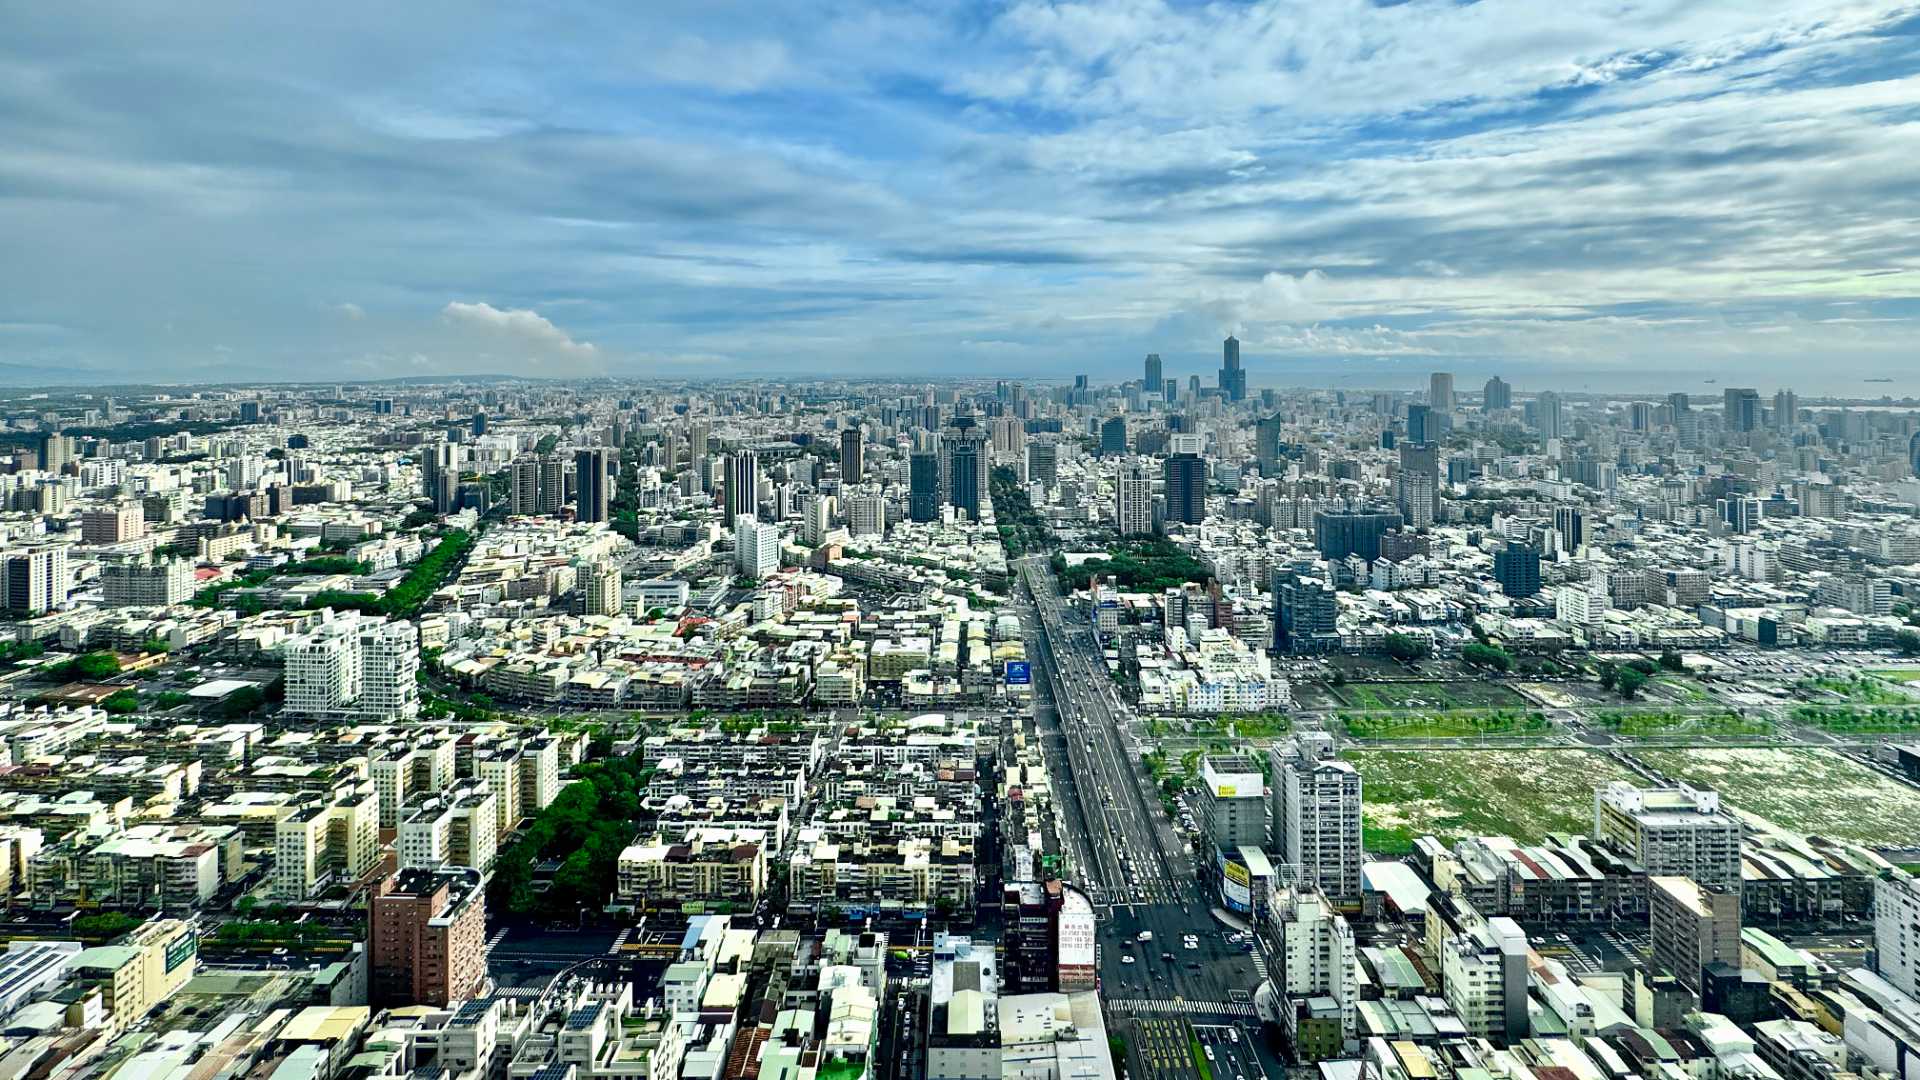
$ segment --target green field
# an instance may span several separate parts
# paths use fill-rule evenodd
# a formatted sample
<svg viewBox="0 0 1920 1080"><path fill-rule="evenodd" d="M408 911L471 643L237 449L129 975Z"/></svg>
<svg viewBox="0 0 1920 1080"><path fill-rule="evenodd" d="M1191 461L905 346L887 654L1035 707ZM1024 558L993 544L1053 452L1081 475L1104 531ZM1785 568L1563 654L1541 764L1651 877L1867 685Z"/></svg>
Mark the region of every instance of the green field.
<svg viewBox="0 0 1920 1080"><path fill-rule="evenodd" d="M1920 668L1903 668L1899 669L1879 669L1873 670L1867 673L1891 682L1904 683L1911 683L1920 682Z"/></svg>
<svg viewBox="0 0 1920 1080"><path fill-rule="evenodd" d="M1336 688L1335 692L1347 707L1360 710L1418 709L1423 710L1488 709L1526 705L1525 699L1505 685L1491 682L1433 682L1400 682L1352 683Z"/></svg>
<svg viewBox="0 0 1920 1080"><path fill-rule="evenodd" d="M1920 792L1825 748L1638 750L1635 757L1670 778L1717 790L1727 804L1765 818L1785 828L1876 846L1902 846L1920 843Z"/></svg>
<svg viewBox="0 0 1920 1080"><path fill-rule="evenodd" d="M1594 721L1609 730L1628 737L1644 737L1690 735L1715 736L1766 736L1774 733L1774 724L1769 720L1760 716L1747 717L1733 712L1707 713L1689 713L1666 710L1609 710L1593 714Z"/></svg>
<svg viewBox="0 0 1920 1080"><path fill-rule="evenodd" d="M1421 751L1351 750L1342 755L1361 773L1363 784L1363 833L1367 849L1378 856L1405 853L1418 837L1431 834L1447 839L1481 835L1506 835L1525 842L1537 842L1549 833L1591 833L1594 788L1616 779L1634 779L1632 772L1601 753L1579 750L1486 750L1434 752Z"/></svg>
<svg viewBox="0 0 1920 1080"><path fill-rule="evenodd" d="M1550 726L1544 715L1536 711L1501 710L1497 711L1456 711L1441 713L1370 713L1342 711L1339 719L1350 736L1366 739L1416 739L1527 735L1546 731Z"/></svg>
<svg viewBox="0 0 1920 1080"><path fill-rule="evenodd" d="M1827 677L1805 680L1798 684L1798 689L1808 694L1810 699L1819 704L1830 695L1849 705L1890 706L1920 706L1920 699L1889 682L1866 674L1852 677Z"/></svg>

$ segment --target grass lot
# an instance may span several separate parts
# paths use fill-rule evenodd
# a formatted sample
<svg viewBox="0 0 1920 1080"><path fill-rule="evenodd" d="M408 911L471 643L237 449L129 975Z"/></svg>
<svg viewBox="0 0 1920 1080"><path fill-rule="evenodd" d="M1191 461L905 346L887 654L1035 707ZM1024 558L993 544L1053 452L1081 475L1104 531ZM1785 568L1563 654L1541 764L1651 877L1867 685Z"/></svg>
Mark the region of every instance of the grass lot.
<svg viewBox="0 0 1920 1080"><path fill-rule="evenodd" d="M1508 687L1496 682L1452 682L1352 683L1335 689L1336 694L1351 708L1366 710L1414 709L1437 710L1501 708L1526 704L1525 699Z"/></svg>
<svg viewBox="0 0 1920 1080"><path fill-rule="evenodd" d="M1683 677L1667 675L1657 677L1651 680L1643 692L1648 697L1660 697L1673 701L1686 704L1705 704L1711 701L1711 695L1696 681Z"/></svg>
<svg viewBox="0 0 1920 1080"><path fill-rule="evenodd" d="M1920 700L1889 682L1866 675L1851 677L1826 677L1804 680L1797 686L1813 700L1820 703L1830 695L1850 705L1890 706L1909 706L1920 705Z"/></svg>
<svg viewBox="0 0 1920 1080"><path fill-rule="evenodd" d="M1867 673L1890 682L1907 683L1920 682L1920 668L1902 668L1898 669L1876 669Z"/></svg>
<svg viewBox="0 0 1920 1080"><path fill-rule="evenodd" d="M1341 712L1340 719L1348 734L1356 738L1383 739L1413 739L1523 735L1543 732L1550 726L1544 715L1538 712L1519 710L1459 711L1443 713L1375 713Z"/></svg>
<svg viewBox="0 0 1920 1080"><path fill-rule="evenodd" d="M1418 837L1431 834L1447 839L1477 835L1506 835L1525 842L1536 842L1550 832L1591 833L1594 788L1615 779L1633 779L1631 772L1600 753L1578 750L1542 750L1421 752L1380 750L1350 750L1343 755L1360 772L1363 782L1363 832L1367 850L1381 856L1407 852Z"/></svg>
<svg viewBox="0 0 1920 1080"><path fill-rule="evenodd" d="M1637 751L1637 758L1671 778L1715 789L1732 807L1762 816L1785 828L1879 846L1920 844L1920 793L1830 750L1807 748L1783 749L1727 749Z"/></svg>
<svg viewBox="0 0 1920 1080"><path fill-rule="evenodd" d="M1714 713L1688 713L1660 710L1610 710L1594 714L1595 722L1616 733L1631 737L1686 735L1727 736L1761 736L1774 734L1774 723L1763 717L1747 717L1732 712Z"/></svg>

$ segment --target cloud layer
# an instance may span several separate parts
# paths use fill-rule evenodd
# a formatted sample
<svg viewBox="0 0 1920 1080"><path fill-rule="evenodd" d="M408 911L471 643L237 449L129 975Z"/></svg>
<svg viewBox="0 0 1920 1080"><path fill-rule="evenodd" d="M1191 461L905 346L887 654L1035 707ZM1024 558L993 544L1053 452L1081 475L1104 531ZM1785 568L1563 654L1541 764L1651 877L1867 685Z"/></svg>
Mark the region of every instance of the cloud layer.
<svg viewBox="0 0 1920 1080"><path fill-rule="evenodd" d="M537 369L552 374L937 372L1021 375L1130 374L1149 350L1180 372L1212 372L1219 337L1239 333L1256 383L1411 384L1433 365L1573 385L1649 387L1732 374L1844 393L1879 375L1920 393L1914 321L1920 314L1920 6L1871 0L1822 3L1280 0L1196 5L1140 0L1058 3L557 4L518 14L426 1L396 10L348 0L289 25L281 12L226 0L103 21L52 5L0 4L0 238L0 363L99 378L146 372L181 378L293 378L327 364L346 374Z"/></svg>

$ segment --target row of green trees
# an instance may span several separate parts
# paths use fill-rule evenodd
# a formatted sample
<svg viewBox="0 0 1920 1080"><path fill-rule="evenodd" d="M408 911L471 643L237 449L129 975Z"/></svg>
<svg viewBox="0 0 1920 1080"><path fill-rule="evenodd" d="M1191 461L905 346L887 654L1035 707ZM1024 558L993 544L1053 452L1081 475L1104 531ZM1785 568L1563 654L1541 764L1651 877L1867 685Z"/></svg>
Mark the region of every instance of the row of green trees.
<svg viewBox="0 0 1920 1080"><path fill-rule="evenodd" d="M583 912L600 910L614 890L618 855L634 839L640 817L642 794L653 770L627 757L602 757L577 767L574 778L522 833L498 853L488 903L512 915L551 919L576 917ZM537 890L535 870L544 860L561 859L547 889Z"/></svg>

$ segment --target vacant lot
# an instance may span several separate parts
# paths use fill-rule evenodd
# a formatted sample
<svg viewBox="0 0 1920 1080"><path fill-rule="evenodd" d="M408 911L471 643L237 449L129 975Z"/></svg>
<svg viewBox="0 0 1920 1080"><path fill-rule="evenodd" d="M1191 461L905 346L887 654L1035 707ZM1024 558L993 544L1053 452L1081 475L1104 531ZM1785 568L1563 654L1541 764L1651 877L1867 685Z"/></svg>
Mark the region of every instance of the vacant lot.
<svg viewBox="0 0 1920 1080"><path fill-rule="evenodd" d="M1749 749L1641 750L1636 757L1669 777L1719 791L1726 802L1790 829L1876 846L1904 846L1920 843L1920 792L1827 749Z"/></svg>
<svg viewBox="0 0 1920 1080"><path fill-rule="evenodd" d="M1334 689L1346 705L1357 710L1388 710L1399 709L1422 710L1483 709L1519 706L1527 703L1520 695L1499 682L1450 682L1352 683Z"/></svg>
<svg viewBox="0 0 1920 1080"><path fill-rule="evenodd" d="M1616 779L1633 779L1629 770L1602 754L1579 750L1545 750L1416 752L1383 750L1353 750L1343 754L1363 776L1363 829L1368 850L1378 855L1407 852L1416 838L1431 834L1447 839L1479 835L1505 835L1535 843L1550 832L1591 833L1594 788Z"/></svg>

